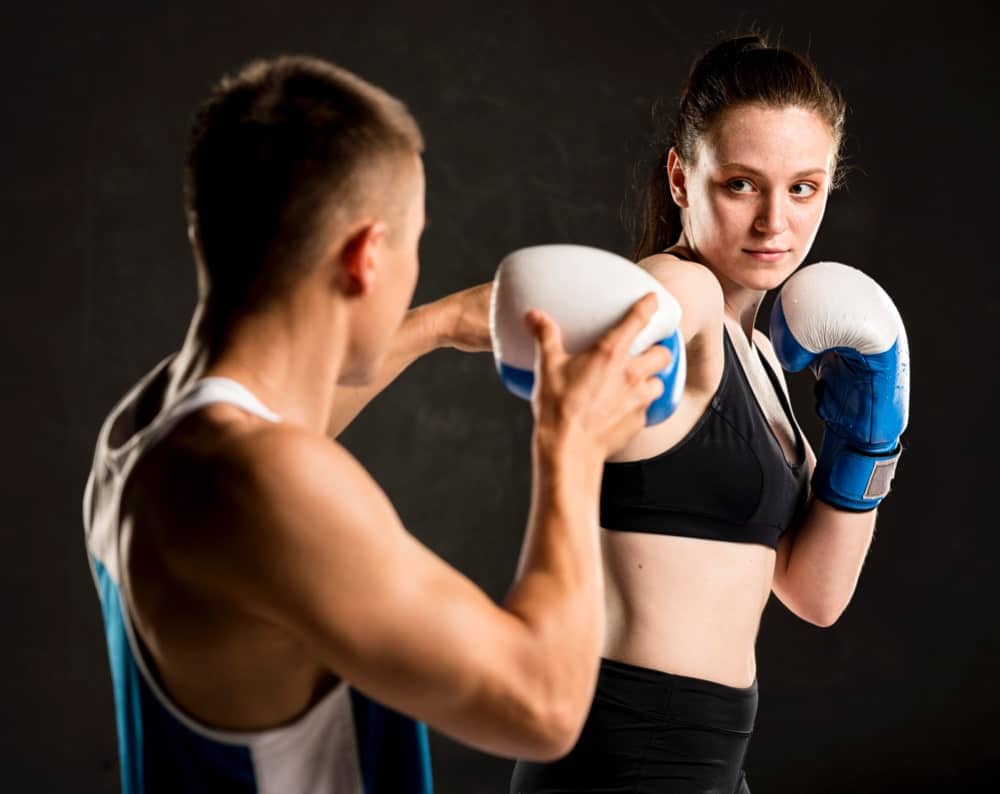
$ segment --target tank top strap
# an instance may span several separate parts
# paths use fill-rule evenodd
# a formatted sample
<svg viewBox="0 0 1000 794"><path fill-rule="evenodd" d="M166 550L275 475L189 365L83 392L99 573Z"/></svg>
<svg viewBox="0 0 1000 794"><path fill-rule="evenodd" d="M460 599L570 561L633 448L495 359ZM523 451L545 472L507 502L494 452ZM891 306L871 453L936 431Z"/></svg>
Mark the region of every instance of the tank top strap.
<svg viewBox="0 0 1000 794"><path fill-rule="evenodd" d="M281 417L262 403L247 387L237 381L223 377L213 376L200 379L193 383L177 402L174 411L182 415L192 412L212 403L225 403L232 404L252 414L271 422L281 422Z"/></svg>
<svg viewBox="0 0 1000 794"><path fill-rule="evenodd" d="M209 404L222 403L234 405L264 420L277 423L282 421L282 417L267 407L244 385L229 378L214 376L200 379L193 383L155 419L120 448L109 451L112 459L120 466L135 462L139 457L165 437L185 417Z"/></svg>
<svg viewBox="0 0 1000 794"><path fill-rule="evenodd" d="M770 381L793 433L795 442L797 467L802 465L805 461L804 446L804 440L784 388L776 373L758 346L756 352Z"/></svg>

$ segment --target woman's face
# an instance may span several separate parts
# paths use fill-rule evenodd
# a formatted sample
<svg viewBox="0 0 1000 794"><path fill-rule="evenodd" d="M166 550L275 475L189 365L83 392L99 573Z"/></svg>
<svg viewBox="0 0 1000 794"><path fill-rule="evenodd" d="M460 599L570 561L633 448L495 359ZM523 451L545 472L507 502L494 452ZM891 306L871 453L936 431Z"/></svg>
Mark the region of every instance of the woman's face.
<svg viewBox="0 0 1000 794"><path fill-rule="evenodd" d="M684 229L687 245L721 278L747 289L764 290L776 287L802 263L813 242L825 209L834 165L835 145L829 125L813 111L798 107L773 108L760 105L744 105L725 112L698 145L693 163L683 163L673 151L667 166L674 200L685 210Z"/></svg>

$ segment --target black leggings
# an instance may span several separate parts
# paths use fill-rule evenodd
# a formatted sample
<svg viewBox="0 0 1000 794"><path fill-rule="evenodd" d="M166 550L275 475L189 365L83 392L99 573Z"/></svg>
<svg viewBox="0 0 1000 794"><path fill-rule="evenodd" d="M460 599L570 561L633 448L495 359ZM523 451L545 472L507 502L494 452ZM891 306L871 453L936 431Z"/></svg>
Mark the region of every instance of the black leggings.
<svg viewBox="0 0 1000 794"><path fill-rule="evenodd" d="M546 764L518 761L511 781L510 794L561 794L572 792L599 794L750 794L742 767L754 723L758 699L757 682L746 688L735 688L704 680L681 676L602 658L594 700L580 738L571 752L560 760Z"/></svg>

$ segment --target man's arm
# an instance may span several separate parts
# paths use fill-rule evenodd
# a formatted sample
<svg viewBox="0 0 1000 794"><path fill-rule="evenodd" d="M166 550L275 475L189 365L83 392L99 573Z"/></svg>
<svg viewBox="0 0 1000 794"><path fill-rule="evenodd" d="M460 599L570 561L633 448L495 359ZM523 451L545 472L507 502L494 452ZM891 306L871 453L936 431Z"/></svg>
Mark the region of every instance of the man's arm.
<svg viewBox="0 0 1000 794"><path fill-rule="evenodd" d="M598 497L603 457L644 425L646 407L664 388L655 374L669 364L669 353L659 345L632 359L627 348L652 314L656 303L647 295L592 351L571 357L564 354L555 324L535 315L542 359L535 393L534 470L532 508L519 573L501 608L465 577L424 547L405 531L387 498L357 461L338 444L290 425L267 425L244 437L216 478L229 487L215 494L212 522L221 531L198 536L195 549L174 548L174 567L195 587L239 604L261 619L282 627L312 650L323 665L376 699L482 750L505 756L547 760L568 752L576 739L592 699L603 631L603 589L598 532Z"/></svg>
<svg viewBox="0 0 1000 794"><path fill-rule="evenodd" d="M420 357L441 347L452 347L468 352L489 351L491 347L488 322L489 304L492 281L451 294L433 302L416 307L407 312L377 375L372 382L363 386L339 386L334 394L332 415L327 434L332 438L337 437L373 398L383 390L411 364Z"/></svg>
<svg viewBox="0 0 1000 794"><path fill-rule="evenodd" d="M541 454L525 555L531 558L501 608L464 575L449 566L406 532L384 493L347 451L303 437L295 440L263 435L255 441L254 458L271 462L253 471L245 503L236 508L245 532L237 547L227 551L245 564L222 575L213 564L215 583L264 619L282 626L312 649L322 664L367 694L459 740L487 752L512 757L550 759L569 751L590 698L599 642L602 589L594 503L600 466L568 451Z"/></svg>

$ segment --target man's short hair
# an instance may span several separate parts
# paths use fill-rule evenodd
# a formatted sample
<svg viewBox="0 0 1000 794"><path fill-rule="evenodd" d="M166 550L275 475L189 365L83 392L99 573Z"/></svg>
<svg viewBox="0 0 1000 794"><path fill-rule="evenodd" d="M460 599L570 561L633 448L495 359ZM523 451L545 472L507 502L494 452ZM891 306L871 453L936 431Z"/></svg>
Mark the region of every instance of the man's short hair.
<svg viewBox="0 0 1000 794"><path fill-rule="evenodd" d="M423 151L420 128L401 101L346 70L314 57L283 56L251 63L235 75L222 78L195 114L192 127L185 176L185 201L191 238L207 291L206 297L220 319L260 305L295 282L313 263L331 220L372 198L369 174L385 166L388 160Z"/></svg>

